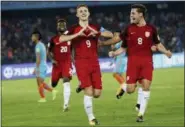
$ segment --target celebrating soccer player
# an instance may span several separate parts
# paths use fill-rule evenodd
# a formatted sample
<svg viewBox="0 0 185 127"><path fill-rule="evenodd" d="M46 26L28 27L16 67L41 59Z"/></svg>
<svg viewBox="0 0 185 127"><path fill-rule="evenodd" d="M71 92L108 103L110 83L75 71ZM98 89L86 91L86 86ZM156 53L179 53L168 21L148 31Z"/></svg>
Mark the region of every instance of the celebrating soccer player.
<svg viewBox="0 0 185 127"><path fill-rule="evenodd" d="M59 42L59 39L62 34L67 34L68 31L67 30L66 21L63 19L59 19L57 22L57 35L51 38L50 42L48 44L48 54L53 64L51 80L52 87L55 88L57 85L60 78L64 79L63 80L63 94L64 100L63 111L67 111L68 109L69 102L70 98L70 91L71 93L70 86L70 81L72 77L72 68L71 51L71 43L70 41L62 43ZM54 97L53 99L55 99Z"/></svg>
<svg viewBox="0 0 185 127"><path fill-rule="evenodd" d="M98 40L99 36L108 37L110 38L114 36L111 32L104 30L100 26L93 24L89 24L89 17L90 13L88 7L85 5L79 5L77 8L77 12L76 16L78 17L79 21L79 23L70 28L67 36L65 35L61 35L60 40L62 42L68 41L72 40L71 43L74 50L74 58L77 75L80 83L80 88L84 90L84 107L89 120L89 124L91 125L95 125L99 124L99 123L95 117L93 112L92 103L92 97L96 98L100 97L102 88L101 73L98 58L97 47L98 49Z"/></svg>
<svg viewBox="0 0 185 127"><path fill-rule="evenodd" d="M157 48L157 50L163 53L168 57L170 58L173 54L168 50L166 50L164 46L160 43L159 36L158 36L156 28L152 25L146 23L145 18L146 12L147 10L145 6L140 4L136 4L131 6L130 19L131 24L127 26L125 30L120 35L116 34L113 38L101 43L101 45L109 45L114 44L118 42L123 41L122 48L121 48L115 52L112 52L112 56L119 54L125 50L127 50L124 48L127 48L128 55L127 72L126 83L122 84L122 89L118 92L117 97L122 96L125 92L129 93L133 93L135 91L136 85L136 81L141 80L142 91L142 95L140 107L137 119L136 121L139 122L143 122L143 118L150 95L150 87L152 80L153 69L152 54L151 48L153 44L155 44Z"/></svg>
<svg viewBox="0 0 185 127"><path fill-rule="evenodd" d="M44 44L40 41L41 39L41 35L39 31L36 31L32 33L32 38L31 36L32 41L36 44L35 48L36 58L36 67L34 71L34 73L36 76L39 92L41 99L37 102L46 102L45 96L44 93L44 89L48 90L48 91L52 92L53 96L54 97L55 97L57 92L48 86L44 81L44 80L46 76L47 69L46 56L47 58L46 53L46 49Z"/></svg>

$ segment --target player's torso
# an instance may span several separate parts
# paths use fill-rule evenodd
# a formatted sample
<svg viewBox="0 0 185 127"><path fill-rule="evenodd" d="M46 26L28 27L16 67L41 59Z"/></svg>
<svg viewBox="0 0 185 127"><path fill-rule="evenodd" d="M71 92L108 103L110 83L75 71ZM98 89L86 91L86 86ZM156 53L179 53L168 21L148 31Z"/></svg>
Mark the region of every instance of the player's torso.
<svg viewBox="0 0 185 127"><path fill-rule="evenodd" d="M88 38L88 34L89 35L91 31L87 29L84 33L86 36L82 36L78 37L73 40L72 41L72 47L74 50L75 60L78 59L88 59L86 60L94 59L98 59L97 45L98 41L98 37L89 36ZM82 29L81 26L77 26L77 28L76 26L73 32L73 34L77 33ZM93 25L89 26L98 31L99 31L98 28Z"/></svg>
<svg viewBox="0 0 185 127"><path fill-rule="evenodd" d="M45 45L41 42L39 42L36 46L36 48L39 48L40 52L40 66L46 66L46 60L47 58L46 53L46 49Z"/></svg>
<svg viewBox="0 0 185 127"><path fill-rule="evenodd" d="M151 45L152 47L153 41L153 32L151 27L147 25L143 26L144 27L139 27L135 25L131 25L128 29L127 34L128 32L127 38L128 54L128 56L133 57L138 57L138 56L142 58L151 58L152 56Z"/></svg>
<svg viewBox="0 0 185 127"><path fill-rule="evenodd" d="M59 36L55 36L53 40L54 46L52 52L53 50L54 59L59 62L67 61L71 60L71 43L70 41L61 43L59 41Z"/></svg>

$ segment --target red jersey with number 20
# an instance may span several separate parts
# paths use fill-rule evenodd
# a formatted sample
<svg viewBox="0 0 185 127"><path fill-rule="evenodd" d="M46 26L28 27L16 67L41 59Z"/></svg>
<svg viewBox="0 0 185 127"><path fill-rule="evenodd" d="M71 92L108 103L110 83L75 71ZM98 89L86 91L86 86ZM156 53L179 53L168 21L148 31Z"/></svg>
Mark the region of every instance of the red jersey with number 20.
<svg viewBox="0 0 185 127"><path fill-rule="evenodd" d="M62 43L59 42L59 40L60 36L58 35L57 35L53 37L52 38L48 45L49 46L49 50L52 51L53 55L54 55L54 59L58 62L60 63L61 62L71 60L71 43L70 41Z"/></svg>
<svg viewBox="0 0 185 127"><path fill-rule="evenodd" d="M98 46L97 48L98 38L100 37L96 36L88 36L91 32L88 28L84 31L84 33L86 36L80 36L76 38L71 41L72 47L73 50L74 48L74 56L75 60L80 59L97 60L98 62L98 52L97 50ZM79 32L82 28L80 25L75 25L69 29L69 33L67 34L75 34ZM91 24L89 26L97 31L100 31L100 26Z"/></svg>

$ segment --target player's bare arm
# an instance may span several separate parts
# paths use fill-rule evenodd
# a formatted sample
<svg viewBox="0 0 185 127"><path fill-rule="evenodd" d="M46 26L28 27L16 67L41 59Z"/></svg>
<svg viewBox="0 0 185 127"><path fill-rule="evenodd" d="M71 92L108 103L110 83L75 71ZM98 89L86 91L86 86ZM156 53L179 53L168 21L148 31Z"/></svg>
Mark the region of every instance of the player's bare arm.
<svg viewBox="0 0 185 127"><path fill-rule="evenodd" d="M62 44L62 42L70 41L75 38L79 36L83 36L85 34L83 33L86 28L87 27L83 27L78 33L71 35L61 35L59 40Z"/></svg>
<svg viewBox="0 0 185 127"><path fill-rule="evenodd" d="M158 43L160 44L156 44L156 46L158 50L159 51L164 54L169 58L171 58L172 54L171 51L166 49L162 43Z"/></svg>
<svg viewBox="0 0 185 127"><path fill-rule="evenodd" d="M92 32L91 31L90 35L96 34L100 34L100 36L107 38L112 38L113 36L112 32L105 30L107 31L99 32L95 30L89 26L86 27L89 28Z"/></svg>
<svg viewBox="0 0 185 127"><path fill-rule="evenodd" d="M48 57L51 61L53 64L57 64L57 62L54 58L52 50L53 50L54 44L50 42L48 44L47 53Z"/></svg>
<svg viewBox="0 0 185 127"><path fill-rule="evenodd" d="M109 53L109 57L114 57L120 55L121 53L126 52L126 48L121 47L115 51L110 51Z"/></svg>
<svg viewBox="0 0 185 127"><path fill-rule="evenodd" d="M110 39L106 41L100 42L100 46L110 45L115 44L121 41L121 37L120 39L119 34L114 34L113 38Z"/></svg>

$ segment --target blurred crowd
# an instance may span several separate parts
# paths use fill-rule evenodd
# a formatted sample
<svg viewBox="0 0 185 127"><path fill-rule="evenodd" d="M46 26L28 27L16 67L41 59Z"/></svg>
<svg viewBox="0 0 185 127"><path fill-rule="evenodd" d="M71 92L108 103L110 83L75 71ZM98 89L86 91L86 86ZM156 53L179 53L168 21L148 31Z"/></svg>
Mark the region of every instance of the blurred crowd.
<svg viewBox="0 0 185 127"><path fill-rule="evenodd" d="M1 60L2 64L12 64L35 62L34 45L30 38L31 33L35 28L39 29L42 34L44 43L47 44L49 40L56 32L56 25L53 19L60 18L56 14L54 17L46 16L19 18L21 17L2 18L1 25ZM183 13L159 12L161 13L150 13L146 18L148 22L157 26L158 32L160 36L161 42L169 49L173 52L180 52L184 51L184 47L185 37L184 35L185 31L185 17ZM101 12L97 12L92 14L90 20L91 22L99 24L105 28L111 31L115 31L123 29L129 22L129 17L128 12L117 11L112 13ZM76 19L74 17L75 10L71 9L67 15L68 26L72 25ZM110 50L110 46L104 47L99 48L99 57L108 57L108 51Z"/></svg>

